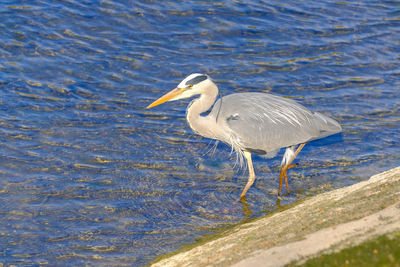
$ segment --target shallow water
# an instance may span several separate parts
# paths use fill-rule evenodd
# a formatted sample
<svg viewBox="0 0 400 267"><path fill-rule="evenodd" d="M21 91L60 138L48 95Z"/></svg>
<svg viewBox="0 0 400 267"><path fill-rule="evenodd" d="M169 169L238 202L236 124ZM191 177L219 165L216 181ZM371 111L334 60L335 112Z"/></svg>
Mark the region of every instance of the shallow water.
<svg viewBox="0 0 400 267"><path fill-rule="evenodd" d="M171 252L209 233L213 233L251 217L257 217L300 199L367 179L374 174L399 165L400 85L400 3L393 1L356 3L328 1L286 2L253 1L249 4L236 1L140 1L10 1L0 4L0 225L0 264L98 265L145 265L159 255ZM228 146L219 143L214 153L213 142L194 134L187 125L184 114L188 101L180 101L145 110L148 104L178 84L184 77L193 72L207 72L218 84L222 94L253 91L266 92L293 98L313 110L317 110L336 118L343 126L344 133L309 143L298 157L299 166L289 172L292 193L277 203L278 168L283 151L274 159L253 158L257 178L244 203L235 202L247 180L247 172L234 166L235 157Z"/></svg>

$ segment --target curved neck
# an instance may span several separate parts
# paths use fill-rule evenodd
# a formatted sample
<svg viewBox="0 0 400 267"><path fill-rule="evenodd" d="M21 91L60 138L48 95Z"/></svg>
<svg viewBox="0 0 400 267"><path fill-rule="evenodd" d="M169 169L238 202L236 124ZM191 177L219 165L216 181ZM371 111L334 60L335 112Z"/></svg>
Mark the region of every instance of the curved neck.
<svg viewBox="0 0 400 267"><path fill-rule="evenodd" d="M206 116L201 116L201 114L209 110L214 103L217 97L218 93L218 88L215 84L211 83L203 93L188 106L187 111L187 120L190 126L194 131L203 136L210 138L215 138L215 131L217 128L215 118L212 118L210 115Z"/></svg>

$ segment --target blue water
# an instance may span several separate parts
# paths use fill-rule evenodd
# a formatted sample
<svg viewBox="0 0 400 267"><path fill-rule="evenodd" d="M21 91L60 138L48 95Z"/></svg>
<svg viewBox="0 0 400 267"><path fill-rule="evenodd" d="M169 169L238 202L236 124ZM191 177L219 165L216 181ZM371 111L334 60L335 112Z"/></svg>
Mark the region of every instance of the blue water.
<svg viewBox="0 0 400 267"><path fill-rule="evenodd" d="M400 3L396 1L248 1L128 1L22 1L8 0L0 3L0 265L82 265L141 266L149 263L157 256L174 251L206 234L217 232L251 217L257 217L300 199L367 179L372 175L399 165L400 161ZM187 75L194 72L206 72L216 81L223 95L246 91L268 92L293 98L313 110L320 111L337 119L343 125L343 134L308 143L297 159L299 166L288 173L292 192L277 203L278 170L282 151L276 159L253 158L257 179L244 202L235 202L247 180L247 172L234 166L235 157L228 146L219 143L214 153L213 142L194 134L187 125L184 117L187 101L178 101L147 110L147 105L175 86Z"/></svg>

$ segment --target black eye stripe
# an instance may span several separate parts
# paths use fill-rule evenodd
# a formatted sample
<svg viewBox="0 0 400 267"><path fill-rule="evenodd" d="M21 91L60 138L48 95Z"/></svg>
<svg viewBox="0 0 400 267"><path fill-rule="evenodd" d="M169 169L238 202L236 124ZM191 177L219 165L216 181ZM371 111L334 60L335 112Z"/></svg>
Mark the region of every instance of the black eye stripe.
<svg viewBox="0 0 400 267"><path fill-rule="evenodd" d="M187 86L192 85L194 85L203 81L207 79L208 77L205 75L200 75L198 76L197 76L187 81L186 84Z"/></svg>

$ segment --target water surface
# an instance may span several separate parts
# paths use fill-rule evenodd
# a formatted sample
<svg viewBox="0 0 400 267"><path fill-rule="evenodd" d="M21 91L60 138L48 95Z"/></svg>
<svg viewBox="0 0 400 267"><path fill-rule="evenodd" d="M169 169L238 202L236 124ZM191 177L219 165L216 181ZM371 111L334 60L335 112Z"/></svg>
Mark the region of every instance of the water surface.
<svg viewBox="0 0 400 267"><path fill-rule="evenodd" d="M368 179L371 175L399 165L400 77L400 5L397 1L364 1L360 3L340 1L249 1L161 1L9 1L0 4L0 248L0 264L19 264L140 266L147 264L157 256L174 251L206 234L217 232L250 217L258 217L277 209L277 188L281 153L274 159L253 158L257 178L244 203L235 202L247 180L247 172L234 166L235 157L228 146L220 143L214 151L214 142L196 135L187 126L184 115L188 101L180 101L145 110L147 105L175 86L188 74L199 71L209 74L219 86L222 94L253 91L268 92L295 99L311 109L336 118L343 126L344 133L309 143L298 157L299 167L289 172L292 193L283 197L280 206L306 197Z"/></svg>

